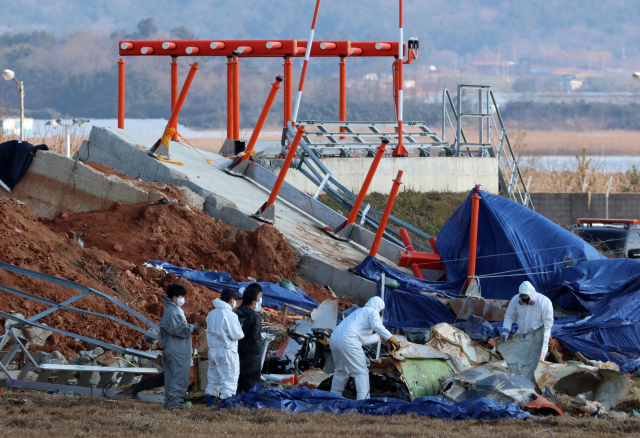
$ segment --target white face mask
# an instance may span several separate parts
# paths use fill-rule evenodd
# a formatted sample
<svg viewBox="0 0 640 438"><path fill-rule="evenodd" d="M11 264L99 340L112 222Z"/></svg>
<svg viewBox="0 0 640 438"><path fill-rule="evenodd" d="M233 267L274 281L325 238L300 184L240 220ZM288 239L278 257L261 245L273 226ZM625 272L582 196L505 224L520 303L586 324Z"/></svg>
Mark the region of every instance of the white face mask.
<svg viewBox="0 0 640 438"><path fill-rule="evenodd" d="M232 310L236 308L236 301L237 300L233 299L232 298L231 303Z"/></svg>
<svg viewBox="0 0 640 438"><path fill-rule="evenodd" d="M262 297L260 297L257 302L256 305L255 310L256 312L260 312L262 308Z"/></svg>
<svg viewBox="0 0 640 438"><path fill-rule="evenodd" d="M179 296L176 301L176 304L180 307L182 307L185 303L186 302L184 297L183 296Z"/></svg>

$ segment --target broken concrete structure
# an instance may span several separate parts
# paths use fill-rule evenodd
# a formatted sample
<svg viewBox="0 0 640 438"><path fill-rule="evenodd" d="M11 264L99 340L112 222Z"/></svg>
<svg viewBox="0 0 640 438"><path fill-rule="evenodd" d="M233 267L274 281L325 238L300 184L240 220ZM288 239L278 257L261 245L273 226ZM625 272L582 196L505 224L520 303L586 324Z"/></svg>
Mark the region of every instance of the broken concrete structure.
<svg viewBox="0 0 640 438"><path fill-rule="evenodd" d="M11 192L7 192L4 188L0 187L0 196L19 200L25 203L33 212L37 216L52 219L64 211L76 213L110 208L114 203L124 201L131 204L153 202L163 195L160 191L144 186L143 182L125 180L114 175L107 175L86 165L78 160L71 159L57 153L45 151L38 151L27 173Z"/></svg>
<svg viewBox="0 0 640 438"><path fill-rule="evenodd" d="M382 159L372 180L369 193L377 192L388 195L392 186L391 182L399 170L403 170L403 184L404 190L412 190L422 192L443 192L447 191L456 192L466 192L476 184L481 184L484 190L490 193L498 194L498 163L497 158L485 157L410 157L406 159L388 157ZM327 157L322 159L322 163L326 166L334 177L349 190L355 193L359 192L366 175L370 168L372 159L363 157L347 158L331 158ZM296 171L287 173L285 180L305 193L314 194L318 187L301 173ZM285 159L261 159L260 163L266 168L273 172L278 173Z"/></svg>
<svg viewBox="0 0 640 438"><path fill-rule="evenodd" d="M186 187L204 199L203 209L214 218L230 223L243 230L253 230L262 223L251 217L268 199L270 190L255 183L249 179L232 176L222 171L231 161L210 152L200 151L173 141L170 146L171 160L180 164L159 161L147 154L147 150L157 141L156 137L128 132L120 129L93 127L88 143L83 143L75 158L81 161L90 159L103 165L112 167L119 172L145 181L158 182ZM300 273L303 278L317 284L327 285L342 297L361 305L377 292L374 283L349 273L348 269L358 265L367 255L367 249L352 242L336 241L322 230L326 224L283 201L276 202L276 227L288 240L301 257ZM316 208L327 208L321 205L314 204Z"/></svg>

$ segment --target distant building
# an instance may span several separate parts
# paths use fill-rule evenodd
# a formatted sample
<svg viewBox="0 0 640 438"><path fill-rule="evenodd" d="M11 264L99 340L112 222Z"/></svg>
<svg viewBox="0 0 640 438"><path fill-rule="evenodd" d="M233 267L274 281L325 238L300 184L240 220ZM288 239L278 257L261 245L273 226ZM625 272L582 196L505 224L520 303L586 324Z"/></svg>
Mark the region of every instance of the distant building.
<svg viewBox="0 0 640 438"><path fill-rule="evenodd" d="M0 128L3 134L7 136L20 136L20 118L6 118L4 119L0 119ZM33 135L34 122L34 118L24 118L24 133L25 137L29 135Z"/></svg>

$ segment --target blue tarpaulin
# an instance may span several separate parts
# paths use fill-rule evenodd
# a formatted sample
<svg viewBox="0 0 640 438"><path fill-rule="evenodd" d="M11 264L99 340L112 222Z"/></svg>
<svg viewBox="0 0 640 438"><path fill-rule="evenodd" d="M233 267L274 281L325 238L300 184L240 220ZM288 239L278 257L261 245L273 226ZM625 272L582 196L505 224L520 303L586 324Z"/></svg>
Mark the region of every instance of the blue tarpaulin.
<svg viewBox="0 0 640 438"><path fill-rule="evenodd" d="M369 280L378 281L382 272L400 283L400 289L385 289L385 317L392 316L386 323L391 327L427 327L438 322L450 322L452 313L442 306L447 312L441 312L438 300L421 292L430 292L450 296L459 294L467 277L470 232L471 196L475 193L480 193L480 199L476 272L484 298L509 300L516 294L522 281L528 280L542 293L548 296L554 304L572 310L592 312L593 316L586 320L557 320L552 332L571 352L579 351L589 358L606 361L610 360L629 370L640 366L640 281L640 262L636 260L606 258L582 239L531 210L511 200L474 189L443 227L437 240L437 247L446 268L447 281L439 282L415 279L368 257L355 269Z"/></svg>
<svg viewBox="0 0 640 438"><path fill-rule="evenodd" d="M262 390L257 385L250 392L239 394L232 398L221 401L217 406L221 408L227 408L248 407L254 409L264 409L269 408L293 412L311 412L356 413L386 416L393 415L414 414L431 416L439 418L448 418L455 421L473 419L497 420L508 419L529 419L531 415L514 403L503 404L486 398L477 398L454 403L449 403L438 397L423 397L417 398L410 403L392 398L377 398L355 401L323 390L311 390L305 387L297 387L287 390L282 390L270 388Z"/></svg>
<svg viewBox="0 0 640 438"><path fill-rule="evenodd" d="M253 282L234 282L231 275L225 272L198 271L190 269L181 268L165 262L157 261L147 262L154 266L165 270L170 273L174 273L179 277L183 277L193 283L202 285L217 291L221 291L227 288L237 291L241 288L247 286ZM263 307L268 307L277 310L284 310L285 303L297 306L310 311L315 309L319 304L318 302L299 289L292 290L286 289L277 284L265 282L259 282L263 289ZM290 310L295 313L295 308Z"/></svg>

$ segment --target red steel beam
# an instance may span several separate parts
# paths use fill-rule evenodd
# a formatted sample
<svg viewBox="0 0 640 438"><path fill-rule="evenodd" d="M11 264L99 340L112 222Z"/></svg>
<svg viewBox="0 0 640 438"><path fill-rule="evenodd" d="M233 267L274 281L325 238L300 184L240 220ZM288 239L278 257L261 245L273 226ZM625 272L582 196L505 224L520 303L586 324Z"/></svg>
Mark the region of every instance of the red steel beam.
<svg viewBox="0 0 640 438"><path fill-rule="evenodd" d="M233 100L233 83L234 81L233 76L234 72L233 67L233 59L230 55L228 58L227 67L227 139L233 139L234 133Z"/></svg>
<svg viewBox="0 0 640 438"><path fill-rule="evenodd" d="M288 40L177 40L173 41L159 40L155 41L151 40L138 41L134 40L124 40L119 43L120 56L195 56L231 56L233 52L242 47L244 53L240 53L239 57L279 57L293 54L297 52L297 40ZM141 53L144 47L149 48L152 53ZM249 46L252 50L246 50Z"/></svg>
<svg viewBox="0 0 640 438"><path fill-rule="evenodd" d="M304 57L308 41L286 40L178 40L174 41L158 40L142 40L138 41L124 40L119 42L119 56L231 56L233 51L243 48L240 57L280 57L285 56ZM398 42L385 41L381 42L368 42L334 41L321 40L312 42L312 57L330 57L349 56L372 57L393 57L398 55ZM389 50L376 49L376 45L386 48L390 46ZM406 51L406 43L403 43L403 52ZM147 48L146 53L142 53L142 48ZM250 47L252 50L244 50Z"/></svg>
<svg viewBox="0 0 640 438"><path fill-rule="evenodd" d="M178 98L178 65L176 56L172 56L171 65L170 63L171 69L171 111L173 111ZM172 135L172 141L177 141L177 134ZM177 120L176 122L176 126L173 127L177 129Z"/></svg>
<svg viewBox="0 0 640 438"><path fill-rule="evenodd" d="M249 152L253 150L253 149L268 115L271 107L278 91L283 80L282 76L277 76L274 82L271 89L261 113L254 129L248 145L245 150L245 152ZM248 160L251 154L245 154L240 161Z"/></svg>
<svg viewBox="0 0 640 438"><path fill-rule="evenodd" d="M403 174L403 170L399 170L396 178L393 182L393 186L390 193L384 210L372 245L370 249L369 255L375 257L377 254L379 246L381 241L396 198L401 184L402 184L401 179Z"/></svg>
<svg viewBox="0 0 640 438"><path fill-rule="evenodd" d="M240 114L239 91L240 88L239 83L239 62L237 56L233 56L232 66L233 70L233 117L234 121L233 140L240 140Z"/></svg>
<svg viewBox="0 0 640 438"><path fill-rule="evenodd" d="M410 256L414 254L415 250L412 244L409 235L405 228L399 230L400 236L402 241L405 246L405 250L407 251ZM424 279L419 266L415 261L410 261L409 265L413 273L416 278Z"/></svg>
<svg viewBox="0 0 640 438"><path fill-rule="evenodd" d="M284 103L283 126L286 127L288 121L292 120L292 98L293 76L292 68L293 64L290 55L283 58L285 60L283 65L284 67Z"/></svg>
<svg viewBox="0 0 640 438"><path fill-rule="evenodd" d="M124 129L125 117L125 61L121 58L118 63L118 129Z"/></svg>
<svg viewBox="0 0 640 438"><path fill-rule="evenodd" d="M479 210L479 202L481 198L477 192L471 197L472 203L472 207L470 229L469 254L468 268L467 287L472 281L475 274L476 267L477 247L478 222ZM478 185L475 189L479 190Z"/></svg>

